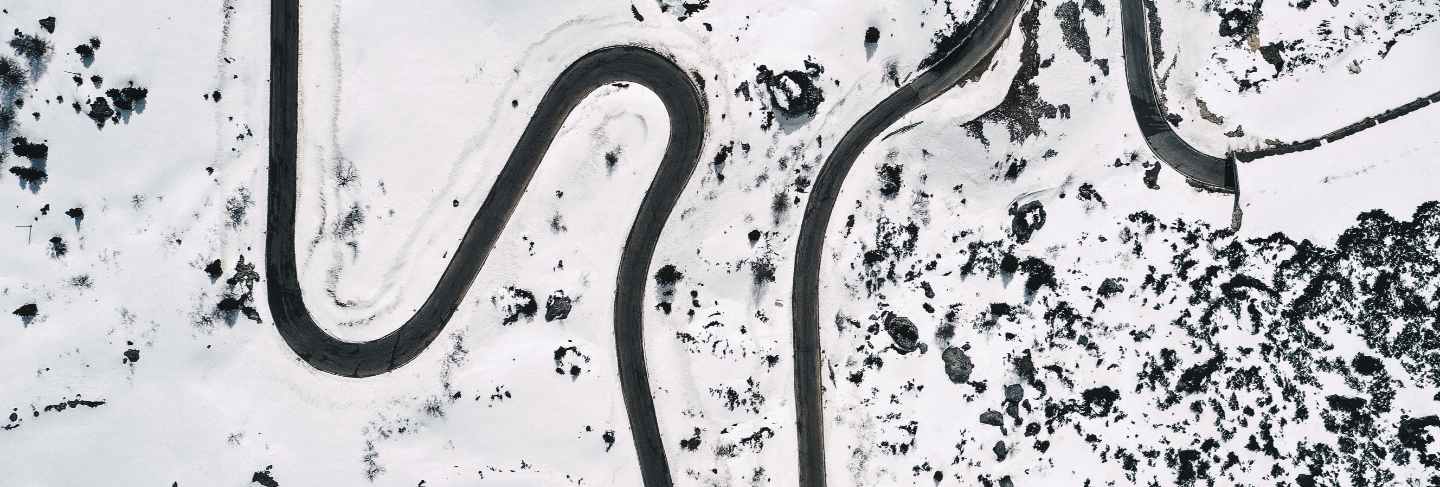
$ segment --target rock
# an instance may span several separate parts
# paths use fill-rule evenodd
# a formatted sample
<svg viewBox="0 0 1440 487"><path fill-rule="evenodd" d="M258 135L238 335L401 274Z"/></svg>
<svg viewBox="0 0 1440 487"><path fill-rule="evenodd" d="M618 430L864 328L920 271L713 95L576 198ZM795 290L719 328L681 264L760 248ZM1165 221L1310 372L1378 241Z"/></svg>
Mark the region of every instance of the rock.
<svg viewBox="0 0 1440 487"><path fill-rule="evenodd" d="M44 143L31 143L24 137L17 137L12 139L12 151L16 156L34 160L45 160L48 156L48 146Z"/></svg>
<svg viewBox="0 0 1440 487"><path fill-rule="evenodd" d="M898 352L903 355L918 349L918 329L910 319L892 314L887 314L883 326L892 339Z"/></svg>
<svg viewBox="0 0 1440 487"><path fill-rule="evenodd" d="M788 70L776 74L764 65L757 67L756 85L767 93L770 107L779 114L791 118L804 118L813 117L817 112L818 107L824 100L823 91L815 81L823 70L817 63L806 61L806 71Z"/></svg>
<svg viewBox="0 0 1440 487"><path fill-rule="evenodd" d="M1004 401L1008 403L1017 403L1022 400L1023 400L1024 396L1023 386L1020 384L1011 384L1004 387Z"/></svg>
<svg viewBox="0 0 1440 487"><path fill-rule="evenodd" d="M902 177L903 165L886 163L879 168L878 173L880 180L880 192L882 196L888 199L893 198L899 193L902 185Z"/></svg>
<svg viewBox="0 0 1440 487"><path fill-rule="evenodd" d="M1086 401L1087 415L1093 417L1101 417L1106 416L1112 411L1114 403L1119 399L1119 392L1108 386L1103 386L1086 390L1082 394L1082 398Z"/></svg>
<svg viewBox="0 0 1440 487"><path fill-rule="evenodd" d="M1352 360L1351 364L1355 371L1361 374L1368 375L1373 375L1384 370L1384 363L1379 359L1359 352Z"/></svg>
<svg viewBox="0 0 1440 487"><path fill-rule="evenodd" d="M533 317L539 309L533 293L527 290L513 287L508 287L505 291L509 294L503 298L504 302L499 299L495 300L497 304L501 304L502 311L505 315L502 319L502 325L510 325L516 323L522 318L528 319Z"/></svg>
<svg viewBox="0 0 1440 487"><path fill-rule="evenodd" d="M1204 389L1206 383L1211 375L1220 368L1220 366L1224 361L1225 357L1223 352L1219 352L1215 356L1203 363L1193 366L1182 373L1180 378L1176 385L1176 390L1183 393L1189 393L1198 392Z"/></svg>
<svg viewBox="0 0 1440 487"><path fill-rule="evenodd" d="M1012 217L1011 226L1011 232L1017 242L1022 244L1028 242L1034 233L1042 228L1046 221L1046 213L1042 203L1038 201L1032 201L1023 205L1011 208L1010 213Z"/></svg>
<svg viewBox="0 0 1440 487"><path fill-rule="evenodd" d="M1125 291L1125 287L1121 282L1124 278L1115 278L1106 278L1098 288L1098 293L1101 298L1109 298Z"/></svg>
<svg viewBox="0 0 1440 487"><path fill-rule="evenodd" d="M1326 397L1329 408L1351 412L1357 412L1367 404L1367 399L1359 397L1351 397L1332 394Z"/></svg>
<svg viewBox="0 0 1440 487"><path fill-rule="evenodd" d="M221 259L216 259L210 263L204 268L204 272L214 281L223 275L223 269Z"/></svg>
<svg viewBox="0 0 1440 487"><path fill-rule="evenodd" d="M672 286L684 277L684 274L673 265L668 264L663 266L654 274L654 278L657 284L664 286Z"/></svg>
<svg viewBox="0 0 1440 487"><path fill-rule="evenodd" d="M34 303L30 303L21 306L13 311L14 314L23 318L30 318L36 316L38 313L38 306Z"/></svg>
<svg viewBox="0 0 1440 487"><path fill-rule="evenodd" d="M546 302L545 321L563 320L569 317L573 303L572 298L566 296L563 291L557 291L548 297Z"/></svg>
<svg viewBox="0 0 1440 487"><path fill-rule="evenodd" d="M942 361L944 365L945 372L950 381L957 384L961 384L968 383L974 369L974 365L971 359L964 350L958 347L947 347L941 354Z"/></svg>

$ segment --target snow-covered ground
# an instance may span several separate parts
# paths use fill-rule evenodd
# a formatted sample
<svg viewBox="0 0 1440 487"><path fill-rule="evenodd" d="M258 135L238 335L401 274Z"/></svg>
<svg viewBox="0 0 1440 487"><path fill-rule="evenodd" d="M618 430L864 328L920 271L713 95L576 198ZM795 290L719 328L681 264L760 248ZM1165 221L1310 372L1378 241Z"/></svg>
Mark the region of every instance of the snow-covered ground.
<svg viewBox="0 0 1440 487"><path fill-rule="evenodd" d="M1176 131L1203 150L1222 155L1228 149L1264 147L1267 140L1287 142L1315 137L1440 90L1434 81L1433 59L1440 54L1440 30L1431 26L1440 14L1440 2L1422 0L1398 2L1260 2L1248 0L1227 0L1206 2L1159 2L1157 9L1162 24L1159 68L1170 101L1168 108L1183 119Z"/></svg>
<svg viewBox="0 0 1440 487"><path fill-rule="evenodd" d="M829 477L831 485L1234 484L1424 484L1440 477L1440 328L1439 208L1421 205L1439 199L1440 107L1430 107L1332 145L1240 165L1242 227L1231 234L1233 197L1193 189L1145 149L1126 94L1117 1L1033 1L988 72L906 117L858 160L831 221L821 288ZM637 485L641 479L618 384L611 320L615 269L626 232L660 158L668 125L664 107L643 87L612 86L599 89L569 118L464 303L436 343L403 369L368 379L341 378L311 369L274 332L263 292L270 6L262 0L107 2L61 1L8 4L0 31L18 31L2 53L23 77L3 93L14 113L0 166L0 310L0 368L0 467L8 485ZM866 111L911 77L939 39L973 16L977 1L475 2L448 0L403 7L384 2L302 1L300 183L297 248L307 304L328 332L351 341L383 336L423 301L548 84L570 61L600 46L638 42L666 53L702 81L710 112L705 153L661 240L652 268L670 266L683 277L653 291L645 345L659 420L676 483L686 485L794 485L797 471L789 298L793 255L807 190L834 142ZM1158 0L1167 108L1183 118L1177 132L1206 151L1310 137L1440 89L1435 2L1202 2ZM824 94L812 115L782 116L764 81L790 70ZM1220 36L1221 16L1263 10L1252 30ZM1273 43L1288 64L1277 72L1257 48ZM30 35L49 47L27 58ZM1198 99L1224 122L1205 122Z"/></svg>

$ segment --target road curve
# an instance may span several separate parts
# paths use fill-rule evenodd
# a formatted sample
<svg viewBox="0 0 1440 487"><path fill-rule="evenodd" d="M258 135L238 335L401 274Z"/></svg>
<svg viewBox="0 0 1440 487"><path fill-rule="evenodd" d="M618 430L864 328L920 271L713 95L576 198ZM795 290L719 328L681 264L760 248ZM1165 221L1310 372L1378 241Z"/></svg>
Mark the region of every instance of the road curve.
<svg viewBox="0 0 1440 487"><path fill-rule="evenodd" d="M1258 159L1314 149L1350 136L1440 102L1440 92L1422 96L1402 105L1360 120L1319 136L1287 142L1259 149L1234 150L1224 159L1197 151L1177 135L1165 118L1167 111L1160 102L1155 85L1149 30L1144 0L1121 0L1122 34L1127 81L1133 110L1147 143L1157 157L1197 185L1221 192L1238 193L1238 179L1236 175L1236 162L1250 162Z"/></svg>
<svg viewBox="0 0 1440 487"><path fill-rule="evenodd" d="M680 67L655 51L635 46L607 47L588 53L566 68L548 89L431 293L412 317L386 336L366 342L347 342L331 336L317 325L306 308L297 276L295 251L296 175L299 13L298 0L272 0L269 183L265 267L269 305L278 332L296 354L316 369L343 376L361 378L385 373L409 363L439 335L470 287L556 135L571 111L596 88L615 82L629 82L647 87L660 98L671 123L666 151L629 232L620 258L614 306L614 327L620 382L645 486L672 486L670 472L656 418L645 362L643 332L644 295L651 258L662 229L698 163L705 135L706 109L703 96Z"/></svg>
<svg viewBox="0 0 1440 487"><path fill-rule="evenodd" d="M838 142L820 170L810 193L802 220L797 247L792 292L792 317L794 353L800 487L823 487L826 483L823 402L821 380L821 349L819 337L819 272L828 224L845 178L859 155L880 133L904 116L953 87L963 78L978 69L985 69L984 63L1008 35L1026 0L999 0L982 2L982 11L976 13L980 19L965 39L928 70L897 90L860 118Z"/></svg>
<svg viewBox="0 0 1440 487"><path fill-rule="evenodd" d="M1199 151L1179 137L1165 118L1167 112L1161 105L1154 82L1147 21L1142 0L1121 0L1121 13L1123 52L1128 89L1134 115L1147 144L1157 157L1196 185L1220 192L1238 193L1239 189L1235 163L1232 159L1213 156Z"/></svg>

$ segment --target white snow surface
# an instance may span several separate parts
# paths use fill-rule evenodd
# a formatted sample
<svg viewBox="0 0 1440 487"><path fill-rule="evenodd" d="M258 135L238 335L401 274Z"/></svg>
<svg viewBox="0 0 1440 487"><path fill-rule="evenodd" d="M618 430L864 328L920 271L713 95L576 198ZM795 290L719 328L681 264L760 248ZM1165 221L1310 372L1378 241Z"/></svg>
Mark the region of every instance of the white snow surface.
<svg viewBox="0 0 1440 487"><path fill-rule="evenodd" d="M46 70L28 85L12 136L48 143L47 181L32 191L7 170L26 164L10 153L0 165L0 311L0 415L17 414L0 434L0 485L247 485L263 471L281 485L639 485L640 476L619 387L611 320L616 267L630 222L663 152L669 122L655 95L638 86L599 88L568 119L463 304L434 344L403 369L362 380L312 370L274 332L261 281L253 297L261 321L216 311L241 258L264 273L270 6L262 0L106 2L21 0L0 14L0 29L39 33L54 46ZM423 302L550 81L574 59L604 45L642 43L704 78L709 120L705 152L659 243L652 270L669 263L684 273L667 314L652 291L645 323L648 369L672 473L678 485L793 485L797 474L789 299L793 256L808 186L843 131L896 87L886 70L907 81L950 21L973 16L974 0L717 1L681 20L682 2L447 0L414 3L308 0L302 2L298 246L306 303L326 331L350 341L381 337ZM1149 188L1144 172L1157 163L1138 134L1125 85L1117 1L1102 0L1106 15L1082 14L1094 57L1110 59L1108 76L1064 46L1054 1L1039 8L1040 97L1071 115L1039 120L1041 133L1016 141L1001 122L983 122L984 144L963 125L1000 104L1020 68L1024 33L1018 24L983 78L954 89L892 126L920 125L872 144L855 164L830 223L821 281L829 485L937 485L991 484L1176 484L1177 469L1162 456L1125 469L1115 449L1198 448L1216 412L1164 407L1136 376L1165 348L1177 351L1183 370L1215 352L1170 323L1177 312L1158 303L1191 298L1185 281L1167 296L1137 294L1147 266L1169 266L1184 232L1131 237L1132 213L1217 231L1230 225L1234 198L1193 188L1168 167ZM1440 89L1440 25L1422 24L1381 58L1373 41L1344 45L1325 60L1241 94L1214 59L1243 52L1215 35L1215 10L1189 0L1159 0L1167 53L1180 52L1165 94L1182 136L1208 151L1313 136ZM1439 199L1440 107L1432 107L1323 148L1240 165L1242 227L1221 243L1283 234L1330 246L1361 212L1379 208L1403 220L1421 203ZM1025 383L1026 417L1047 424L1041 396L1011 366L1033 347L1035 366L1055 365L1066 373L1037 375L1057 402L1105 385L1118 391L1126 414L1059 425L1033 437L1004 415L1005 430L976 421L987 410L1001 411L1006 385ZM1220 485L1289 482L1303 470L1294 449L1308 441L1337 441L1316 411L1276 432L1283 461L1242 449L1255 423L1222 446L1249 455L1244 471L1208 467ZM824 98L813 120L767 128L755 68L802 70L805 59L821 64ZM1062 284L1027 294L1024 276L960 275L969 242L1004 241L1017 256L1043 258ZM1389 436L1400 418L1435 414L1440 386L1394 358L1394 409L1375 419ZM936 260L938 270L868 290L865 255L913 221L918 231L897 275ZM150 90L144 109L101 129L69 104L103 95L88 76L102 73L106 90L133 82ZM1319 21L1367 8L1321 1L1302 14L1267 4L1260 33L1304 39ZM1094 318L1083 342L1058 345L1044 307L1067 300ZM866 333L885 309L915 320L924 349L900 355L884 332ZM1047 222L1027 243L1014 245L1011 208L1041 201ZM964 345L975 364L972 385L947 380L941 350ZM503 326L512 287L533 292L541 313ZM1242 348L1260 340L1237 318L1223 321L1217 341ZM1370 346L1336 322L1328 341L1345 360ZM1094 287L1125 275L1127 291L1093 311ZM546 321L545 300L557 292L575 299L569 318ZM900 193L884 197L876 170L903 163ZM994 328L978 326L994 302L1023 310ZM1391 465L1397 482L1440 475L1413 462ZM70 48L93 36L104 41L88 68ZM1301 386L1314 405L1349 383L1329 376L1329 387ZM1230 367L1291 365L1235 353ZM1195 98L1226 119L1221 127L1200 120ZM40 314L24 321L8 311L35 302ZM871 25L882 33L873 54L861 42ZM722 145L734 151L721 169L710 163ZM214 281L202 269L218 258L225 274ZM1082 184L1099 192L1105 202L1079 200ZM56 16L56 32L45 35L35 19ZM102 405L44 409L77 398ZM1016 177L1005 176L1012 159L1029 163ZM68 251L55 256L50 238L60 236ZM773 264L773 282L753 271ZM746 81L755 101L734 93ZM1243 61L1269 69L1256 52ZM1247 137L1224 137L1238 123ZM83 207L80 223L62 213ZM1269 461L1289 471L1272 478ZM1143 239L1148 253L1129 253Z"/></svg>

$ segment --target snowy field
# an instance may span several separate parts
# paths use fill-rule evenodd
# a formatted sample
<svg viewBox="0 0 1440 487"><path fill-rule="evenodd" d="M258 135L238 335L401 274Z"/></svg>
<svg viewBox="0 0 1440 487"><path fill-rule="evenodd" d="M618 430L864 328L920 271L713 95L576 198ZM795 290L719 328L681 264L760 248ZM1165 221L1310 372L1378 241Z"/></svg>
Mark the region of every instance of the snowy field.
<svg viewBox="0 0 1440 487"><path fill-rule="evenodd" d="M1238 196L1197 190L1151 154L1137 128L1126 88L1118 0L1031 0L987 71L905 117L859 157L831 218L820 285L829 485L1440 485L1440 106L1432 106L1318 149L1240 164ZM640 485L640 472L619 387L612 321L616 266L633 216L665 150L668 116L655 95L633 84L602 87L571 114L458 312L435 343L406 367L365 380L313 370L277 335L265 294L270 2L19 0L0 12L0 218L0 471L9 486ZM795 485L797 473L790 295L796 239L809 188L833 145L861 115L922 71L922 63L984 6L977 0L794 1L428 1L402 7L395 2L302 0L297 254L306 303L328 333L355 342L388 334L424 301L549 84L575 58L609 44L642 44L668 55L695 78L709 105L705 152L658 244L644 330L653 397L676 485ZM1316 136L1440 90L1440 0L1155 0L1157 82L1180 135L1210 154Z"/></svg>

